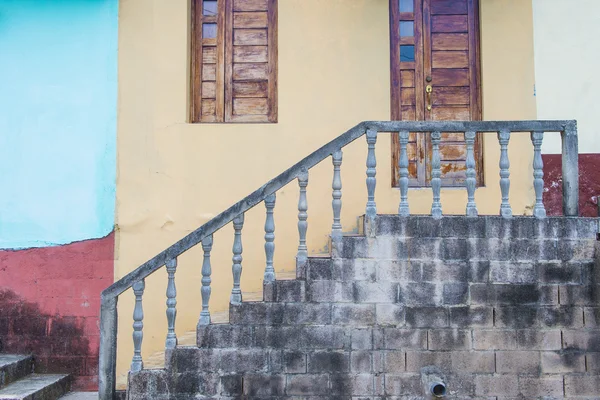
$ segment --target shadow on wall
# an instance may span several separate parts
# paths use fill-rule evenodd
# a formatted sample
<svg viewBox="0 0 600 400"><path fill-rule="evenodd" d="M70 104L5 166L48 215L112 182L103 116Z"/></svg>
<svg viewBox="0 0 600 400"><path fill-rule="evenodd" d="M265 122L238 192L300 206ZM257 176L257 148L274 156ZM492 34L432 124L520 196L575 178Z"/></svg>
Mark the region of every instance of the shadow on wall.
<svg viewBox="0 0 600 400"><path fill-rule="evenodd" d="M587 217L594 217L598 216L598 197L600 197L600 162L600 154L580 154L579 157L579 209L580 216ZM563 214L562 209L562 156L559 154L555 155L547 154L542 156L544 164L544 192L543 199L548 215L553 216L558 216Z"/></svg>
<svg viewBox="0 0 600 400"><path fill-rule="evenodd" d="M60 246L13 251L9 250L0 251L0 352L9 353L34 354L36 372L69 373L74 376L73 389L91 391L97 390L100 297L101 291L113 282L114 266L114 233L106 237Z"/></svg>
<svg viewBox="0 0 600 400"><path fill-rule="evenodd" d="M19 354L34 354L35 373L68 373L76 375L74 384L76 388L84 389L97 384L97 350L90 349L90 343L85 334L85 327L81 320L76 317L51 316L42 312L37 304L28 302L9 290L0 290L0 352Z"/></svg>

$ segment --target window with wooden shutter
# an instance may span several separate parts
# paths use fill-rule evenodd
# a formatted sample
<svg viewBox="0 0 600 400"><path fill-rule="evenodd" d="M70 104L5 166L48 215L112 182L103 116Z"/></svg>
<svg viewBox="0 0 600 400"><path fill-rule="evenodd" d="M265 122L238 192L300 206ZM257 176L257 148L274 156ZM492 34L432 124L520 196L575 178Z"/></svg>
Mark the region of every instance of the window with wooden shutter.
<svg viewBox="0 0 600 400"><path fill-rule="evenodd" d="M193 32L192 49L193 53L192 74L192 122L277 122L277 0L193 0Z"/></svg>

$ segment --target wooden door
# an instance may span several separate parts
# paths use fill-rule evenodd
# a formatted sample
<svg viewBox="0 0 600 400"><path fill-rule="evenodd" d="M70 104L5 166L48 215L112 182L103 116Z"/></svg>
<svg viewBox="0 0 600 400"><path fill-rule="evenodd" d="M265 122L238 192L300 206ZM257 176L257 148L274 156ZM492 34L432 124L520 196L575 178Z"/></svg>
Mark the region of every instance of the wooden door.
<svg viewBox="0 0 600 400"><path fill-rule="evenodd" d="M478 0L390 0L391 60L391 96L393 120L481 120ZM462 133L443 133L440 148L443 186L464 186L466 167L466 148ZM411 186L428 186L431 178L431 145L428 135L411 133L408 148L409 162L409 181ZM399 174L398 167L399 145L397 135L392 135L393 185L397 187ZM477 139L475 151L478 184L483 184L481 143Z"/></svg>

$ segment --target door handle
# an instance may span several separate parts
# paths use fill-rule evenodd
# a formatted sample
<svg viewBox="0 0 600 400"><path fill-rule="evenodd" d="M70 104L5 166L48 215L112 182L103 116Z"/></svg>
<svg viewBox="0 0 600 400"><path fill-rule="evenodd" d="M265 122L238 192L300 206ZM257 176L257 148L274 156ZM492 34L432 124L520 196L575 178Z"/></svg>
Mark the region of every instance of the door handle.
<svg viewBox="0 0 600 400"><path fill-rule="evenodd" d="M427 110L431 112L432 108L431 95L433 90L432 85L428 85L426 86L427 100Z"/></svg>

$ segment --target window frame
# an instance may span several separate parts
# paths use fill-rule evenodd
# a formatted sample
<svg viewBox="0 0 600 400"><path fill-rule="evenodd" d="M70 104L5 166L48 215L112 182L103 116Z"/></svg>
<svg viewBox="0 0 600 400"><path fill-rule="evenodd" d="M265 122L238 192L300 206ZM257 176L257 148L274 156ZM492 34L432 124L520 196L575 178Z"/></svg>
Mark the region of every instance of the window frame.
<svg viewBox="0 0 600 400"><path fill-rule="evenodd" d="M203 6L204 0L191 0L191 58L190 95L190 123L277 123L278 117L277 75L278 51L278 0L218 0L216 16L203 16ZM267 76L264 80L234 80L234 29L248 29L236 27L234 21L234 13L267 12L267 24L266 28L267 34L267 60L266 64ZM214 115L205 115L202 108L209 106L212 113L211 98L203 99L203 91L212 85L205 79L205 64L203 59L206 49L215 47L215 85ZM252 97L246 98L234 97L233 89L234 83L254 83L260 85L266 83L266 97ZM267 112L260 114L235 114L234 103L236 99L247 102L251 99L266 99ZM215 39L203 39L203 26L207 23L217 23L217 35ZM264 8L254 11L245 9L257 5Z"/></svg>

